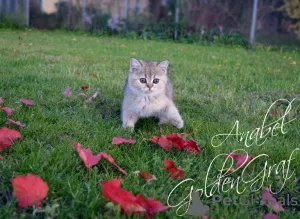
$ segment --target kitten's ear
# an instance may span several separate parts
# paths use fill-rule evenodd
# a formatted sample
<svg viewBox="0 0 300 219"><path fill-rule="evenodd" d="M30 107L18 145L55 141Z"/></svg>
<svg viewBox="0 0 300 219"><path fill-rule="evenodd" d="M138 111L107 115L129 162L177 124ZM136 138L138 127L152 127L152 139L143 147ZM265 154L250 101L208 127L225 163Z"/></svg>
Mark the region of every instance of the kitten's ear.
<svg viewBox="0 0 300 219"><path fill-rule="evenodd" d="M158 67L162 69L166 74L168 66L169 65L169 61L167 60L165 60L163 61L159 63L158 62Z"/></svg>
<svg viewBox="0 0 300 219"><path fill-rule="evenodd" d="M141 63L136 59L135 58L131 58L130 61L130 72L132 72L140 68L141 67Z"/></svg>

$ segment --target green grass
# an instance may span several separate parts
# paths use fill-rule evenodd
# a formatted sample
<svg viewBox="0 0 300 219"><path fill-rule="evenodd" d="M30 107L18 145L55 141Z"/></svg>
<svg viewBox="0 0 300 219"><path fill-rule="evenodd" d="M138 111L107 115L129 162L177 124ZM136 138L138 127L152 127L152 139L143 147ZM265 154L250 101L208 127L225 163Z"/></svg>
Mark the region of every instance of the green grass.
<svg viewBox="0 0 300 219"><path fill-rule="evenodd" d="M240 120L240 131L249 131L261 126L264 114L273 101L282 98L290 100L300 93L300 54L294 50L277 52L256 50L246 50L242 48L191 45L174 43L113 38L101 38L61 32L49 32L30 30L18 31L0 30L0 95L8 106L17 109L11 118L26 124L26 127L20 130L23 139L15 143L6 151L0 153L6 158L0 161L0 218L33 218L33 208L21 209L17 207L17 202L13 200L10 179L16 176L31 173L41 176L49 185L48 197L42 202L41 208L46 209L56 205L55 212L48 211L35 214L40 218L48 217L65 218L124 218L124 214L104 208L108 201L102 195L98 182L116 178L123 178L122 187L134 194L142 193L146 197L153 197L166 205L169 193L180 181L169 178L163 164L164 160L171 159L186 172L186 178L195 179L194 188L203 188L208 167L215 156L238 149L244 149L250 154L259 155L265 153L269 155L268 164L272 165L288 158L293 149L299 147L300 133L299 110L299 99L295 100L288 119L297 118L286 127L287 133L268 138L262 146L245 147L243 143L231 138L220 147L214 149L211 145L211 137L221 133L229 133L235 121ZM139 120L135 133L121 128L120 113L123 88L127 74L130 56L142 59L159 60L170 59L169 71L173 82L175 101L185 122L184 130L178 130L169 125L159 128L156 121L152 119ZM207 215L215 219L222 218L261 218L270 210L266 207L254 204L249 206L216 204L212 205L210 198L200 198L211 207ZM186 137L198 142L203 152L197 155L177 150L167 152L146 140L152 136L184 131L190 134ZM105 161L100 161L98 165L87 171L76 151L68 141L69 138L81 143L83 147L90 148L94 154L103 151L112 155L117 163L130 174L125 177ZM300 176L299 162L300 156L298 151L291 162L290 171L296 171L280 193L274 196L278 199L289 194L300 202L300 185L295 182ZM88 96L98 90L102 91L93 103L84 103L84 98L79 96L81 85L90 85L90 90L85 92ZM278 214L280 218L300 218L300 210L299 206L284 206L285 211ZM137 139L137 143L132 145L109 146L114 136ZM132 173L137 170L143 170L155 175L159 179L148 184ZM168 211L156 214L155 218L176 218L176 209L171 207ZM254 163L255 172L246 172L250 178L256 176L265 164L261 158ZM182 200L188 193L188 188L181 187L172 198L173 202ZM272 181L275 188L279 188L283 181L282 177L273 175L263 185L268 186ZM20 106L17 102L22 98L35 100L35 106L31 107ZM221 157L211 170L210 177L215 177L223 162ZM73 92L73 96L65 97L60 93L70 86ZM4 113L0 111L0 127L4 127L7 119ZM232 191L228 193L222 193L223 197L241 197ZM279 103L275 108L283 112L286 106ZM268 116L268 122L278 119L279 115ZM244 195L250 195L248 186Z"/></svg>

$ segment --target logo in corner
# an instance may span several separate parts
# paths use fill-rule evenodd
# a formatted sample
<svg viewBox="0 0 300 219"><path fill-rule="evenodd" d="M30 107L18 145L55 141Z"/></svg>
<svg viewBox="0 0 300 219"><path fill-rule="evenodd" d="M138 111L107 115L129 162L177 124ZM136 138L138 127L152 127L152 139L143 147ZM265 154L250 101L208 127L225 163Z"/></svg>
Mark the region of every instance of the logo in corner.
<svg viewBox="0 0 300 219"><path fill-rule="evenodd" d="M205 216L206 212L209 210L209 206L207 205L203 205L203 204L200 199L199 194L199 192L193 192L192 195L192 201L190 206L186 214L193 216Z"/></svg>

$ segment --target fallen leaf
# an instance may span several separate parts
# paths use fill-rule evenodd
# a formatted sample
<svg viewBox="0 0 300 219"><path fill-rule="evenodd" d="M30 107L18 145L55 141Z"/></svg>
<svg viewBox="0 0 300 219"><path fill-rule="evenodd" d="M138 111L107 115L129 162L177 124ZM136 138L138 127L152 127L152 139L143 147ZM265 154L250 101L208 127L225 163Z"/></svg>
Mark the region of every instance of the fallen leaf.
<svg viewBox="0 0 300 219"><path fill-rule="evenodd" d="M181 137L176 134L169 134L166 136L167 140L168 140L173 143L174 146L180 150L184 150L185 148L185 142Z"/></svg>
<svg viewBox="0 0 300 219"><path fill-rule="evenodd" d="M80 89L83 90L88 90L89 88L89 86L85 85L80 86Z"/></svg>
<svg viewBox="0 0 300 219"><path fill-rule="evenodd" d="M147 139L150 141L154 143L159 145L167 151L168 151L172 148L173 144L172 142L168 140L166 136L162 135L161 137L155 136L154 135L151 139Z"/></svg>
<svg viewBox="0 0 300 219"><path fill-rule="evenodd" d="M131 55L136 55L136 52L130 52Z"/></svg>
<svg viewBox="0 0 300 219"><path fill-rule="evenodd" d="M187 151L193 153L198 154L200 151L201 153L201 151L197 144L194 140L185 140L185 145L187 149Z"/></svg>
<svg viewBox="0 0 300 219"><path fill-rule="evenodd" d="M102 153L98 153L102 156L100 157L105 159L112 164L121 172L125 175L127 175L127 172L121 168L121 167L117 165L112 157L108 154L104 152L100 152Z"/></svg>
<svg viewBox="0 0 300 219"><path fill-rule="evenodd" d="M5 159L3 158L5 157L0 155L0 160L3 159Z"/></svg>
<svg viewBox="0 0 300 219"><path fill-rule="evenodd" d="M282 112L278 110L274 110L268 113L271 115L280 115L281 113Z"/></svg>
<svg viewBox="0 0 300 219"><path fill-rule="evenodd" d="M96 98L99 93L99 91L96 92L86 100L84 102L88 103L91 102L92 102L92 100Z"/></svg>
<svg viewBox="0 0 300 219"><path fill-rule="evenodd" d="M297 63L294 61L291 62L292 65L296 65Z"/></svg>
<svg viewBox="0 0 300 219"><path fill-rule="evenodd" d="M43 181L40 177L32 174L28 174L27 176L18 176L13 179L11 179L11 182L13 186L14 192L14 197L18 202L18 206L24 208L32 206L40 206L41 202L47 195L48 191L48 187L47 183Z"/></svg>
<svg viewBox="0 0 300 219"><path fill-rule="evenodd" d="M23 124L19 121L15 122L15 121L11 119L7 119L9 120L5 123L8 124L14 124L21 127L25 127L25 124Z"/></svg>
<svg viewBox="0 0 300 219"><path fill-rule="evenodd" d="M246 155L242 154L241 155L239 154L238 154L231 153L226 155L227 157L229 156L234 159L238 161L237 162L235 168L236 169L237 169L248 162L249 161L253 159L253 156L251 156L247 154Z"/></svg>
<svg viewBox="0 0 300 219"><path fill-rule="evenodd" d="M112 202L117 203L115 204L120 204L121 208L127 216L133 214L131 213L135 213L139 215L144 215L146 218L150 216L151 217L153 213L166 210L170 207L166 206L152 198L143 199L141 193L136 196L135 196L131 193L129 191L125 190L120 187L121 179L110 179L112 180L102 182L100 184L102 188L102 193L105 198Z"/></svg>
<svg viewBox="0 0 300 219"><path fill-rule="evenodd" d="M125 175L127 175L127 172L117 165L112 157L108 154L104 152L99 152L95 157L92 152L89 148L87 149L82 149L81 144L76 142L70 141L76 149L79 154L80 158L84 161L86 167L89 168L93 166L98 164L99 161L103 158L112 164L121 172Z"/></svg>
<svg viewBox="0 0 300 219"><path fill-rule="evenodd" d="M284 210L282 206L281 203L276 200L271 193L269 188L263 187L264 191L262 195L262 199L265 200L266 205L274 211L277 212L285 211Z"/></svg>
<svg viewBox="0 0 300 219"><path fill-rule="evenodd" d="M20 99L19 102L25 105L34 105L34 101L32 100L30 100Z"/></svg>
<svg viewBox="0 0 300 219"><path fill-rule="evenodd" d="M172 179L183 178L184 176L184 172L176 167L174 161L170 160L166 160L164 161L165 167L169 173L169 177L174 178Z"/></svg>
<svg viewBox="0 0 300 219"><path fill-rule="evenodd" d="M13 115L11 114L15 111L14 110L13 108L6 107L2 107L4 108L0 108L0 110L2 110L8 115Z"/></svg>
<svg viewBox="0 0 300 219"><path fill-rule="evenodd" d="M93 73L89 75L93 78L97 78L99 77L95 74Z"/></svg>
<svg viewBox="0 0 300 219"><path fill-rule="evenodd" d="M134 172L135 175L139 175L141 177L146 180L147 183L149 183L153 180L157 180L157 178L155 176L144 171L141 171L143 172L137 170L137 171Z"/></svg>
<svg viewBox="0 0 300 219"><path fill-rule="evenodd" d="M20 50L16 50L15 49L14 54L16 54L16 55L20 53Z"/></svg>
<svg viewBox="0 0 300 219"><path fill-rule="evenodd" d="M17 131L12 129L9 129L5 127L4 127L0 129L0 151L2 151L11 146L11 145L16 139L21 138L21 134Z"/></svg>
<svg viewBox="0 0 300 219"><path fill-rule="evenodd" d="M130 139L121 138L117 137L114 137L112 141L112 143L113 145L125 143L131 144L135 144L136 142L136 140Z"/></svg>
<svg viewBox="0 0 300 219"><path fill-rule="evenodd" d="M82 149L81 144L76 142L71 141L71 142L76 149L80 157L83 161L85 164L86 168L89 168L93 166L98 164L99 160L101 159L101 155L99 154L95 156L93 154L91 150L89 149Z"/></svg>
<svg viewBox="0 0 300 219"><path fill-rule="evenodd" d="M71 88L67 88L66 90L62 92L62 95L65 96L70 96L72 93Z"/></svg>
<svg viewBox="0 0 300 219"><path fill-rule="evenodd" d="M270 213L266 215L265 214L264 219L278 219L277 215Z"/></svg>
<svg viewBox="0 0 300 219"><path fill-rule="evenodd" d="M179 134L181 135L175 134L169 134L166 136L163 135L159 137L158 136L154 136L147 140L159 145L167 151L169 151L173 146L181 150L187 149L187 151L193 153L197 154L201 151L197 144L194 140L184 140L182 137L186 136L188 134L184 133Z"/></svg>

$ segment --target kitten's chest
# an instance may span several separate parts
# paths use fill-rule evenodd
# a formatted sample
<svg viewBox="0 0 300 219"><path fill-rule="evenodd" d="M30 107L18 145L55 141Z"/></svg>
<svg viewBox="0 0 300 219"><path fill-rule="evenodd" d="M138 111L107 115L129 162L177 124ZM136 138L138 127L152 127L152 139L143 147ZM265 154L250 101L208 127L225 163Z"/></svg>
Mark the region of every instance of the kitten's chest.
<svg viewBox="0 0 300 219"><path fill-rule="evenodd" d="M144 97L136 98L136 100L134 105L135 110L141 117L145 117L154 116L158 113L165 107L166 101L162 100L164 99L160 97L152 97L146 96Z"/></svg>

